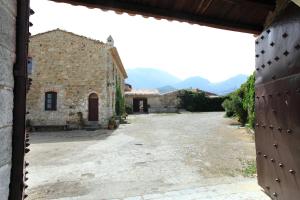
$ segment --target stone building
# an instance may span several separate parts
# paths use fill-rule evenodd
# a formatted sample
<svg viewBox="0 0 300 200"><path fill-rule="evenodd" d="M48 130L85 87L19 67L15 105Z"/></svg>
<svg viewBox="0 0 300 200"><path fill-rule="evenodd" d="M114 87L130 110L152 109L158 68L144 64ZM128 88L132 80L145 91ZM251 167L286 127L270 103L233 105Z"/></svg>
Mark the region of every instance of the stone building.
<svg viewBox="0 0 300 200"><path fill-rule="evenodd" d="M131 89L125 92L125 102L127 106L131 107L134 113L159 113L178 112L179 99L178 98L178 91L169 92L169 93L160 94L158 90L156 89Z"/></svg>
<svg viewBox="0 0 300 200"><path fill-rule="evenodd" d="M28 74L33 81L27 96L28 123L34 127L50 127L79 128L85 125L100 125L105 128L109 118L114 115L115 107L115 92L117 84L120 84L121 89L124 93L124 79L128 78L111 36L107 39L107 43L104 43L61 30L57 29L51 31L35 35L31 37L29 47Z"/></svg>
<svg viewBox="0 0 300 200"><path fill-rule="evenodd" d="M132 89L131 85L126 84L125 95L125 102L127 106L131 107L134 113L174 113L179 111L180 104L180 100L179 96L183 90L177 90L169 92L164 93L160 93L157 89ZM219 97L216 94L201 90L197 89L187 89L193 92L204 93L206 97L211 98Z"/></svg>

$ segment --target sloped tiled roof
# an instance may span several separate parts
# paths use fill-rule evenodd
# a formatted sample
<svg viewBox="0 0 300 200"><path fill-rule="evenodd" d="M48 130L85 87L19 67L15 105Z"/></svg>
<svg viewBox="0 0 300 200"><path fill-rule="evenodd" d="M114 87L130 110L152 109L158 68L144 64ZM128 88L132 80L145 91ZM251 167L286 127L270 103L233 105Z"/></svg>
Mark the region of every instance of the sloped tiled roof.
<svg viewBox="0 0 300 200"><path fill-rule="evenodd" d="M131 91L125 92L125 95L130 96L159 96L160 94L158 90L156 89L132 89Z"/></svg>
<svg viewBox="0 0 300 200"><path fill-rule="evenodd" d="M106 44L101 41L94 39L81 35L75 34L75 33L64 30L58 28L56 29L55 29L44 32L33 35L30 37L33 38L38 37L43 35L48 34L55 32L61 32L69 34L73 36L78 37L92 41L96 42L102 45L104 45Z"/></svg>

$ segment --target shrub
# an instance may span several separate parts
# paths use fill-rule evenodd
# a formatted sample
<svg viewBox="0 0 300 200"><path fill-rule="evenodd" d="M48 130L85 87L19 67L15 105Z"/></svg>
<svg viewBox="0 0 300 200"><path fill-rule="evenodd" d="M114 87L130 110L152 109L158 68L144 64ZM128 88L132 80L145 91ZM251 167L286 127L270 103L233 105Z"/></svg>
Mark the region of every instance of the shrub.
<svg viewBox="0 0 300 200"><path fill-rule="evenodd" d="M226 115L227 117L231 117L234 116L235 112L232 100L230 99L225 99L225 100L222 104L223 108L225 109Z"/></svg>
<svg viewBox="0 0 300 200"><path fill-rule="evenodd" d="M113 129L117 128L116 118L113 116L109 119L108 125L108 129Z"/></svg>
<svg viewBox="0 0 300 200"><path fill-rule="evenodd" d="M222 103L222 105L226 112L226 116L230 117L235 116L238 118L239 122L241 122L244 126L247 122L252 129L254 127L255 117L255 108L254 110L255 104L255 77L253 73L248 79L246 83L242 84L240 88L234 92L230 94L228 98Z"/></svg>
<svg viewBox="0 0 300 200"><path fill-rule="evenodd" d="M223 107L222 106L222 102L224 101L224 97L220 97L212 98L206 97L204 92L195 92L186 90L182 90L179 95L180 101L180 105L179 107L188 110L186 111L197 112L217 111L224 111Z"/></svg>
<svg viewBox="0 0 300 200"><path fill-rule="evenodd" d="M125 109L127 114L133 114L133 108L131 106L127 105L126 104Z"/></svg>
<svg viewBox="0 0 300 200"><path fill-rule="evenodd" d="M253 128L255 123L255 76L253 75L251 75L247 81L244 87L245 91L245 96L243 100L243 106L245 110L247 110L248 115L248 119L247 122L249 125L249 126Z"/></svg>
<svg viewBox="0 0 300 200"><path fill-rule="evenodd" d="M238 118L239 122L241 122L244 126L247 121L247 110L245 110L243 106L243 101L242 103L243 99L239 96L237 95L233 95L232 97L232 101L233 107L235 111L235 113Z"/></svg>

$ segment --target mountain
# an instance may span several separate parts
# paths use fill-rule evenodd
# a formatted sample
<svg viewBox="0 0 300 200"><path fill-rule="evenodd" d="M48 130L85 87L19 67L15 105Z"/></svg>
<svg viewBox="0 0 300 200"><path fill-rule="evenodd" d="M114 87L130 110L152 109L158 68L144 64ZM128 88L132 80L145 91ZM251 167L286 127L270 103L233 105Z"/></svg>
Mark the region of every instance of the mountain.
<svg viewBox="0 0 300 200"><path fill-rule="evenodd" d="M137 68L135 69L127 69L128 78L126 82L132 85L133 88L140 89L147 89L154 88L159 89L160 93L164 93L172 91L179 89L198 88L198 89L218 94L219 95L224 95L230 93L239 88L241 84L247 81L248 76L240 74L221 82L217 83L212 83L208 80L199 76L191 77L184 80L180 80L180 79L162 70L155 69L149 68Z"/></svg>
<svg viewBox="0 0 300 200"><path fill-rule="evenodd" d="M157 88L161 94L164 93L171 92L176 90L178 89L172 86L168 85L166 86L165 86Z"/></svg>
<svg viewBox="0 0 300 200"><path fill-rule="evenodd" d="M181 81L180 79L172 75L167 72L161 70L150 68L136 68L134 69L127 69L128 79L125 81L130 84L131 84L133 88L139 89L144 88L159 88L161 87L174 85L176 83Z"/></svg>
<svg viewBox="0 0 300 200"><path fill-rule="evenodd" d="M221 95L230 93L234 91L240 87L241 85L242 84L246 82L248 78L248 76L240 74L221 82L214 84L214 92Z"/></svg>
<svg viewBox="0 0 300 200"><path fill-rule="evenodd" d="M179 89L196 88L200 88L204 90L204 88L206 89L210 89L210 87L211 83L207 79L197 76L193 77L191 77L184 80L175 84L174 87Z"/></svg>
<svg viewBox="0 0 300 200"><path fill-rule="evenodd" d="M224 95L232 92L239 88L243 83L247 81L248 76L240 74L221 82L217 83L212 83L207 80L207 79L200 77L191 77L180 82L173 86L179 89L196 88L206 91L218 94L219 95Z"/></svg>

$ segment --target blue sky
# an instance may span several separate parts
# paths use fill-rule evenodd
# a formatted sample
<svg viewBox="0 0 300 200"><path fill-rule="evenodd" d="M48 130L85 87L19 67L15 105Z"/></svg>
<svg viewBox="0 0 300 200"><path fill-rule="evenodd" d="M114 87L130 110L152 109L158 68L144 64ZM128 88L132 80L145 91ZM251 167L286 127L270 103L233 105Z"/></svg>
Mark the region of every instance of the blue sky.
<svg viewBox="0 0 300 200"><path fill-rule="evenodd" d="M248 34L222 30L196 25L174 21L160 20L138 16L133 17L126 14L119 15L111 11L103 11L99 9L91 9L80 6L75 6L43 0L31 0L31 6L35 13L30 20L34 25L30 30L33 35L42 32L58 28L105 42L107 37L111 34L114 39L125 68L137 68L141 67L150 68L155 68L164 70L182 79L192 76L201 76L213 82L218 82L229 78L238 74L251 74L254 70L254 42L255 38L252 34Z"/></svg>

